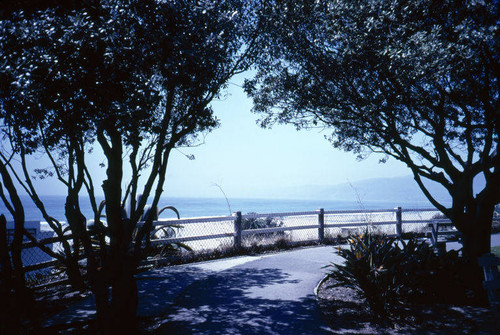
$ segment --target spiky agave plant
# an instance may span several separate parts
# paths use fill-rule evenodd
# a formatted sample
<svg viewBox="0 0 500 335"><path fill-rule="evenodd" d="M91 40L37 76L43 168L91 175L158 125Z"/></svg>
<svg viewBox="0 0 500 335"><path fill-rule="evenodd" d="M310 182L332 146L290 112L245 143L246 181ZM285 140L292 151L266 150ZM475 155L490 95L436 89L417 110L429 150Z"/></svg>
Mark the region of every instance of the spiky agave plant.
<svg viewBox="0 0 500 335"><path fill-rule="evenodd" d="M180 242L162 243L151 243L151 241L171 238L176 237L180 229L182 229L182 225L174 224L158 224L153 226L149 232L145 236L145 254L151 257L157 257L178 252L182 250L193 251L188 245ZM151 215L153 215L153 220L158 221L160 215L165 211L169 210L175 213L177 219L180 219L180 212L173 206L166 206L158 210L158 207L146 206L144 213L139 222L144 222ZM104 209L106 204L104 199L98 207L98 217L105 218ZM126 219L129 218L129 214L123 205L122 218ZM101 231L106 232L107 228L105 222L100 222L101 227ZM95 238L94 242L95 248L100 248L101 243ZM135 229L134 237L135 237L140 226Z"/></svg>
<svg viewBox="0 0 500 335"><path fill-rule="evenodd" d="M162 243L158 243L150 244L151 240L161 240L176 237L180 229L182 229L182 225L173 224L163 225L156 225L153 227L148 235L147 247L149 250L149 255L153 257L158 257L170 255L184 250L188 251L192 251L192 248L185 244L180 242ZM179 211L173 206L166 206L158 210L148 205L141 220L141 221L145 221L151 213L154 215L154 220L157 221L160 215L167 210L173 211L176 215L178 220L180 217Z"/></svg>
<svg viewBox="0 0 500 335"><path fill-rule="evenodd" d="M351 235L349 239L349 249L338 248L338 254L345 259L345 264L332 264L326 267L334 268L327 275L335 280L334 286L344 286L352 288L365 297L371 309L377 318L388 319L390 315L389 309L394 302L399 283L393 280L397 265L400 263L401 254L395 244L395 239L382 235L374 235L367 228L364 234L360 235Z"/></svg>

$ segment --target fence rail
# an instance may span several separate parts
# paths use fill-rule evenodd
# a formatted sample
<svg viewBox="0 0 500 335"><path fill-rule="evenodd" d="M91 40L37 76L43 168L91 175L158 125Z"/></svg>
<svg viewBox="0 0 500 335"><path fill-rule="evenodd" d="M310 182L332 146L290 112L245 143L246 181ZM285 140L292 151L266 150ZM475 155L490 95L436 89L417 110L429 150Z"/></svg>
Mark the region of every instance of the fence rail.
<svg viewBox="0 0 500 335"><path fill-rule="evenodd" d="M349 234L360 232L368 227L378 230L389 235L400 236L404 233L413 232L429 232L429 224L436 222L449 222L449 220L443 220L436 209L403 209L399 207L391 209L361 210L336 210L326 211L322 209L315 211L272 213L254 213L241 215L241 212L236 212L231 216L193 218L185 219L160 219L152 224L155 232L151 239L151 245L157 247L179 244L183 244L187 247L175 249L179 254L195 251L204 251L227 247L239 248L253 245L272 244L283 238L292 242L317 241L321 242L328 238L345 237ZM25 270L34 273L36 277L43 269L48 274L52 273L50 269L57 264L57 260L45 257L40 262L36 260L37 254L43 254L42 250L37 248L34 242L26 242L23 246L23 260L31 256L30 261L26 263ZM54 252L62 252L61 241L56 237L41 239L39 243L50 246ZM149 261L157 255L150 254ZM71 234L63 238L71 240Z"/></svg>

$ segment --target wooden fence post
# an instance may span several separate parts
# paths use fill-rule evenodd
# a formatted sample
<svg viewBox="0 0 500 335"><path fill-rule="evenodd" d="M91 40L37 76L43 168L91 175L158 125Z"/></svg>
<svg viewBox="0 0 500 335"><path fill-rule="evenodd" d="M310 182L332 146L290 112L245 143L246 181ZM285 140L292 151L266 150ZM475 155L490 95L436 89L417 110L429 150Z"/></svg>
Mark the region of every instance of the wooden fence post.
<svg viewBox="0 0 500 335"><path fill-rule="evenodd" d="M234 224L234 247L238 249L241 248L242 244L242 216L241 211L238 211L234 213L235 217Z"/></svg>
<svg viewBox="0 0 500 335"><path fill-rule="evenodd" d="M324 240L324 210L322 207L320 210L319 208L318 221L318 226L319 224L318 231L318 238L320 243L322 243Z"/></svg>
<svg viewBox="0 0 500 335"><path fill-rule="evenodd" d="M432 220L432 223L430 224L431 228L431 238L430 238L432 246L436 248L437 248L438 242L438 237L439 225L437 221L438 220Z"/></svg>
<svg viewBox="0 0 500 335"><path fill-rule="evenodd" d="M401 237L402 233L402 209L401 207L397 207L396 209L395 207L396 213L396 233L398 237Z"/></svg>

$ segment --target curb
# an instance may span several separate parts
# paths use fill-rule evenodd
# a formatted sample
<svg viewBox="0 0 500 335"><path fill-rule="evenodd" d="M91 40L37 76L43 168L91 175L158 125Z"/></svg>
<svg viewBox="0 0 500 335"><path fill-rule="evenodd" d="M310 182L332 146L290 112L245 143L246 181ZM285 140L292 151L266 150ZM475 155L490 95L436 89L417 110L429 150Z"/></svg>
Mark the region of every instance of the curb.
<svg viewBox="0 0 500 335"><path fill-rule="evenodd" d="M324 275L326 276L322 278L315 287L313 291L315 296L316 296L317 300L318 298L318 291L320 286L327 280L329 276L328 275Z"/></svg>

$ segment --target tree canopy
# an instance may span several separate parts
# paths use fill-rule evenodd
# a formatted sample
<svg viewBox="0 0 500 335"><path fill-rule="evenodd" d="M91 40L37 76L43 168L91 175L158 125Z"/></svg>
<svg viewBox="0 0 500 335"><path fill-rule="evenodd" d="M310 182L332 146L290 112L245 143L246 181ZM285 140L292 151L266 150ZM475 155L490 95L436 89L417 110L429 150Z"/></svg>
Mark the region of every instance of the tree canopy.
<svg viewBox="0 0 500 335"><path fill-rule="evenodd" d="M36 150L55 149L64 156L75 150L91 145L102 135L109 136L109 132L117 132L121 134L124 145L132 151L131 157L138 160L133 164L135 170L145 166L153 158L151 147L161 141L160 148L192 144L198 134L216 127L218 123L209 104L225 86L229 77L248 68L253 43L251 13L251 6L237 1L207 2L102 1L98 5L92 4L65 7L49 5L38 11L26 11L15 7L0 23L1 35L0 39L1 53L0 85L1 116L5 134L10 137L14 152L31 153ZM55 156L52 171L37 171L60 176L70 168L67 164L59 171L60 163ZM142 144L146 151L138 152Z"/></svg>
<svg viewBox="0 0 500 335"><path fill-rule="evenodd" d="M172 110L172 122L178 129L189 128L196 122L199 131L217 124L207 103L217 95L230 73L240 71L247 65L236 56L242 47L242 28L236 24L241 18L237 11L243 6L226 3L205 8L200 5L199 10L187 10L195 4L180 2L158 3L153 1L139 2L134 1L114 2L102 1L100 7L60 12L59 6L28 14L23 11L14 12L9 18L1 22L2 71L2 117L6 125L14 124L24 132L23 142L35 146L40 143L42 135L49 144L57 142L70 133L83 136L86 131L92 131L84 141L93 137L97 128L109 122L125 133L131 142L140 132L157 133L160 129L161 117L166 108L159 107L159 102L169 100L168 108ZM196 108L195 117L181 117Z"/></svg>
<svg viewBox="0 0 500 335"><path fill-rule="evenodd" d="M263 113L262 126L268 126L274 123L290 123L298 127L325 127L331 130L330 139L335 147L355 152L363 157L372 152L383 154L382 159L392 158L402 161L410 168L417 182L430 201L453 220L461 231L469 231L484 213L491 218L493 205L500 200L500 166L497 148L498 144L500 107L499 96L500 52L499 2L418 0L414 1L304 1L275 2L264 9L267 23L263 30L261 45L266 52L260 61L256 76L245 84L247 92L253 98L256 112ZM425 179L439 183L448 190L453 200L452 206L438 202L423 184ZM483 176L487 186L476 195L472 185L473 178Z"/></svg>
<svg viewBox="0 0 500 335"><path fill-rule="evenodd" d="M245 71L254 59L257 22L252 1L214 1L103 0L99 1L73 2L55 1L45 4L38 1L35 10L26 4L12 5L0 13L0 115L4 145L0 154L3 176L15 178L30 195L52 228L61 236L66 232L63 226L47 212L31 179L33 175L54 176L67 187L66 219L77 246L81 240L86 259L88 280L95 294L99 320L105 333L117 327L127 333L134 332L135 306L137 293L133 276L142 254L142 241L153 219L151 214L144 225L138 225L148 201L156 208L162 192L171 149L196 143L198 135L217 127L218 123L210 104L219 95L233 75ZM87 166L92 157L88 154L97 145L105 155L106 178L102 183L105 200L106 228L103 223L95 195L98 186ZM86 225L89 218L83 217L79 202L80 196L89 196L94 210L94 222L110 239L99 236L100 248L94 249ZM46 155L52 161L49 168L31 168L25 158L34 153ZM78 248L68 248L68 258L78 260ZM130 211L125 218L122 214L126 200L130 200ZM128 169L132 178L127 180L124 173Z"/></svg>

